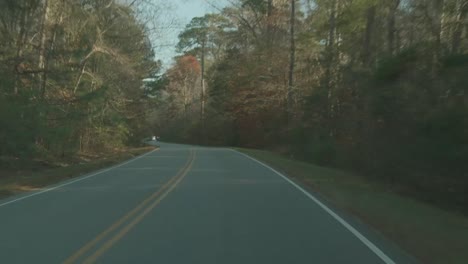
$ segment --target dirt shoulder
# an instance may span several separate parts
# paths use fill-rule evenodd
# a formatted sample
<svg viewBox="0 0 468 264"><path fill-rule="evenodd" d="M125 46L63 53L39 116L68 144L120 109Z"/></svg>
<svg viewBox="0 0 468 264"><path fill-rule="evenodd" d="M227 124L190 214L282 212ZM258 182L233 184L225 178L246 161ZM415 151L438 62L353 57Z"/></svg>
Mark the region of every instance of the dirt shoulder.
<svg viewBox="0 0 468 264"><path fill-rule="evenodd" d="M68 159L64 160L46 161L38 159L24 160L13 159L8 157L2 157L0 165L0 199L17 194L28 191L38 190L46 186L54 184L65 180L84 175L97 170L115 165L155 149L154 147L148 146L143 147L131 148L117 150L112 153L90 154L84 154Z"/></svg>

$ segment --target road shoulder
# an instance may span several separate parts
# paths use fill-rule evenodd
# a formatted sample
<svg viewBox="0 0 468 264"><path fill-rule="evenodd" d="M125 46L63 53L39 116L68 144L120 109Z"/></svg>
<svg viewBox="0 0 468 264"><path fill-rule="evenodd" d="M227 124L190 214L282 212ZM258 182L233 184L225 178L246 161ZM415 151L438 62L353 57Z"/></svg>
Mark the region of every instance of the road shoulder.
<svg viewBox="0 0 468 264"><path fill-rule="evenodd" d="M264 151L243 149L236 149L271 166L312 192L319 194L321 199L361 222L375 229L387 239L396 243L404 250L415 256L423 263L468 263L468 253L465 249L468 245L468 217L446 211L398 194L391 191L386 186L370 182L362 177L334 169L326 168L285 158L279 155Z"/></svg>

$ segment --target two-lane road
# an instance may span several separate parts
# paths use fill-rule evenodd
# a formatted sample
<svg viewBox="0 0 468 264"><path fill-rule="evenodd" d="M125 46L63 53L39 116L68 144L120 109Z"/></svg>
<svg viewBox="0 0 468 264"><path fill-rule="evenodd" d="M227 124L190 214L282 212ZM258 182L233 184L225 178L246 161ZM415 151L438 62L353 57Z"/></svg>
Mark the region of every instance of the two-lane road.
<svg viewBox="0 0 468 264"><path fill-rule="evenodd" d="M292 263L412 263L410 258L389 243L382 240L367 228L334 212L310 194L283 176L264 165L240 153L227 149L197 147L162 143L160 149L120 165L57 185L45 190L0 200L0 263L178 263L253 263L257 264Z"/></svg>

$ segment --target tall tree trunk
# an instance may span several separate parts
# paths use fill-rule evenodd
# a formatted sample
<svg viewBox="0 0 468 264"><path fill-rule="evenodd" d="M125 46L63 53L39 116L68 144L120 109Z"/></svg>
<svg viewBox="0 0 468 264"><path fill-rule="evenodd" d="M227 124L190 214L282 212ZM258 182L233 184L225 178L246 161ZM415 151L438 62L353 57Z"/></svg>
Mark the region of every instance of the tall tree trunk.
<svg viewBox="0 0 468 264"><path fill-rule="evenodd" d="M268 45L271 45L272 41L274 38L272 35L273 31L272 26L273 4L273 0L268 0L267 5L267 37Z"/></svg>
<svg viewBox="0 0 468 264"><path fill-rule="evenodd" d="M41 98L44 98L46 90L46 85L48 76L49 68L50 56L50 52L54 50L55 48L55 43L57 35L58 28L61 23L62 23L63 19L63 14L65 7L65 0L61 0L60 3L60 7L58 6L55 8L60 8L60 13L56 19L54 23L54 26L52 30L52 35L50 41L50 43L44 47L45 54L44 59L44 64L42 80L41 94ZM49 4L49 13L50 11L50 2ZM83 70L84 73L84 67L82 70ZM47 17L48 19L48 14Z"/></svg>
<svg viewBox="0 0 468 264"><path fill-rule="evenodd" d="M435 42L434 48L433 63L433 73L435 73L438 67L438 63L442 52L442 37L444 34L444 0L433 0L434 6L433 10L434 14L433 18L435 22L434 29L434 33L433 31Z"/></svg>
<svg viewBox="0 0 468 264"><path fill-rule="evenodd" d="M326 79L326 83L327 87L329 87L331 82L331 72L333 64L332 62L334 59L334 45L335 41L336 19L336 0L333 0L332 7L330 11L329 24L329 31L327 44L326 51L327 60Z"/></svg>
<svg viewBox="0 0 468 264"><path fill-rule="evenodd" d="M184 102L184 118L187 122L188 116L188 95L188 88L187 81L188 77L187 74L184 78L183 94Z"/></svg>
<svg viewBox="0 0 468 264"><path fill-rule="evenodd" d="M16 58L17 62L15 63L16 65L15 73L14 94L18 94L21 79L19 69L20 65L20 61L22 60L23 49L25 40L25 36L26 28L25 30L26 18L26 14L27 12L24 6L21 9L20 27L20 31L17 38L16 45Z"/></svg>
<svg viewBox="0 0 468 264"><path fill-rule="evenodd" d="M467 2L463 0L458 0L457 3L457 15L455 23L455 26L452 37L451 50L452 53L458 53L460 48L462 37L463 22L465 19L468 12L468 2Z"/></svg>
<svg viewBox="0 0 468 264"><path fill-rule="evenodd" d="M411 16L410 19L409 33L408 40L408 46L411 47L412 47L414 43L415 33L415 26L416 24L415 20L416 20L415 16Z"/></svg>
<svg viewBox="0 0 468 264"><path fill-rule="evenodd" d="M366 28L363 47L362 56L363 64L369 66L372 62L372 40L374 32L374 25L376 10L376 6L372 6L368 8L366 16L367 16L366 23Z"/></svg>
<svg viewBox="0 0 468 264"><path fill-rule="evenodd" d="M395 52L395 39L396 25L395 27L396 19L396 12L400 4L400 0L390 0L389 12L388 21L388 30L387 34L388 34L387 38L388 44L388 51L389 55L393 55Z"/></svg>
<svg viewBox="0 0 468 264"><path fill-rule="evenodd" d="M41 23L40 36L39 57L38 68L42 71L39 75L39 80L41 97L44 97L45 93L46 85L46 80L47 76L46 72L47 48L46 42L47 38L47 29L49 21L49 13L50 11L49 0L44 0L44 4L43 9L44 7L43 15Z"/></svg>
<svg viewBox="0 0 468 264"><path fill-rule="evenodd" d="M202 136L202 140L204 140L205 131L205 96L206 98L205 89L205 44L206 46L205 40L202 41L201 60L201 112L200 116L201 120L202 132L201 130Z"/></svg>
<svg viewBox="0 0 468 264"><path fill-rule="evenodd" d="M334 91L336 85L337 85L335 77L336 77L337 58L336 47L337 43L336 39L337 35L337 24L336 24L339 2L339 0L332 0L331 5L329 21L329 31L327 51L327 57L328 63L326 70L326 86L328 90L327 101L327 124L329 131L329 136L334 137L334 129L332 124L335 116L335 112Z"/></svg>
<svg viewBox="0 0 468 264"><path fill-rule="evenodd" d="M400 31L397 29L395 32L396 43L394 44L396 44L395 48L395 52L398 54L401 50L402 45L401 40L402 42Z"/></svg>
<svg viewBox="0 0 468 264"><path fill-rule="evenodd" d="M292 103L293 98L294 80L295 53L295 4L296 0L291 0L291 4L290 27L290 57L289 74L288 78L287 101L287 110L288 124L291 122L293 109L292 110L293 101Z"/></svg>
<svg viewBox="0 0 468 264"><path fill-rule="evenodd" d="M270 17L272 16L273 6L273 0L268 0L267 5L267 16Z"/></svg>
<svg viewBox="0 0 468 264"><path fill-rule="evenodd" d="M335 43L336 21L336 16L337 0L332 0L330 12L329 23L329 28L328 41L326 51L327 61L327 65L325 73L325 84L328 91L327 106L328 118L331 118L332 114L332 104L333 84L332 82L333 68L335 65L334 60L335 62Z"/></svg>

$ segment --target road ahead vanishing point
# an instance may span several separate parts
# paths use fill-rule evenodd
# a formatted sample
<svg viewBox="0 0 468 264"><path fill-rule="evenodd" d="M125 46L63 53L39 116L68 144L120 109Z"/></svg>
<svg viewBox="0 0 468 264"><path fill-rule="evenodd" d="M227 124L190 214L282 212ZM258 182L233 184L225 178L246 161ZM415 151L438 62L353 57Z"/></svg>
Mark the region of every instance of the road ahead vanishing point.
<svg viewBox="0 0 468 264"><path fill-rule="evenodd" d="M411 259L390 243L385 241L368 228L331 209L319 200L284 176L265 165L245 155L229 149L196 147L192 146L161 143L161 148L122 164L45 189L0 201L0 263L161 263L166 264L253 263L257 264L294 263L373 263L413 263Z"/></svg>

